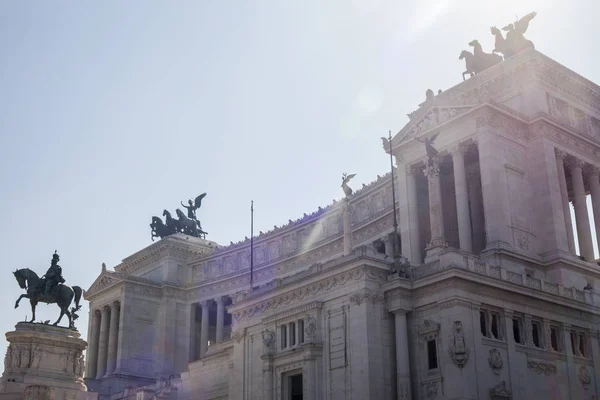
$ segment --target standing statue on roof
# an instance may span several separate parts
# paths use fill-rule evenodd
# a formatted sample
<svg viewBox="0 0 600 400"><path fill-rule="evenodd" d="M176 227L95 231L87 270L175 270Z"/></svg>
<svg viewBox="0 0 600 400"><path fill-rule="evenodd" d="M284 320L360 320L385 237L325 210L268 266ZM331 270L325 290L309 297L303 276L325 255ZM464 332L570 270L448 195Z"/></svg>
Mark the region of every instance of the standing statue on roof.
<svg viewBox="0 0 600 400"><path fill-rule="evenodd" d="M501 31L497 27L493 26L490 28L491 34L495 36L495 47L494 52L501 53L504 57L506 59L523 50L530 47L535 48L534 43L524 37L524 35L528 28L529 23L537 15L536 11L528 14L524 17L502 28L502 30L506 32L506 38L503 37Z"/></svg>

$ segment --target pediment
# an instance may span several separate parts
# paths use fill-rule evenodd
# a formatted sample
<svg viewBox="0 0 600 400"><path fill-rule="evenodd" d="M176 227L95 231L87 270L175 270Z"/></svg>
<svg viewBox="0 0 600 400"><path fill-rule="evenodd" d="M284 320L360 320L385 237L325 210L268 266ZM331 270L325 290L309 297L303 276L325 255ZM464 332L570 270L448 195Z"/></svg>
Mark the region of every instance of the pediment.
<svg viewBox="0 0 600 400"><path fill-rule="evenodd" d="M115 276L114 277L115 273L107 271L103 271L97 278L90 287L85 293L84 298L88 299L92 295L97 293L122 281L120 277Z"/></svg>
<svg viewBox="0 0 600 400"><path fill-rule="evenodd" d="M455 119L464 114L473 108L473 106L457 105L459 106L447 105L431 105L426 108L418 111L410 115L411 119L407 125L396 135L397 139L394 139L396 145L410 139L417 137L423 133L434 129L445 123Z"/></svg>

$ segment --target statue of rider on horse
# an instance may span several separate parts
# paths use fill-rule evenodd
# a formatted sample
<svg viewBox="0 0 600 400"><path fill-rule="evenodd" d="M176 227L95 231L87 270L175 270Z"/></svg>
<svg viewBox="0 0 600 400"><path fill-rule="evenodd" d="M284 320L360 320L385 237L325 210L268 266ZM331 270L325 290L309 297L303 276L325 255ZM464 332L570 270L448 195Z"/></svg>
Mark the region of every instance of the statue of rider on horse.
<svg viewBox="0 0 600 400"><path fill-rule="evenodd" d="M187 211L187 215L179 209L176 210L177 219L172 217L170 212L166 209L162 212L165 219L164 223L160 217L152 216L151 231L151 237L153 241L155 237L163 238L170 235L178 233L182 233L187 235L201 238L205 238L207 233L203 231L200 222L196 216L196 212L201 206L202 199L206 196L206 192L196 197L194 201L188 199L188 205L181 204Z"/></svg>
<svg viewBox="0 0 600 400"><path fill-rule="evenodd" d="M56 326L65 314L69 319L69 328L75 329L74 321L78 318L76 312L80 310L81 306L79 302L84 291L78 286L70 287L64 284L65 280L62 275L62 269L58 263L60 259L56 251L52 256L51 265L45 275L40 278L35 272L27 268L16 270L13 273L20 287L26 290L26 294L21 295L15 304L15 308L19 307L19 303L22 298L29 298L32 311L32 318L30 322L35 322L35 310L38 302L43 302L48 304L55 303L60 307L61 313L58 319L54 324ZM74 298L75 306L68 310Z"/></svg>

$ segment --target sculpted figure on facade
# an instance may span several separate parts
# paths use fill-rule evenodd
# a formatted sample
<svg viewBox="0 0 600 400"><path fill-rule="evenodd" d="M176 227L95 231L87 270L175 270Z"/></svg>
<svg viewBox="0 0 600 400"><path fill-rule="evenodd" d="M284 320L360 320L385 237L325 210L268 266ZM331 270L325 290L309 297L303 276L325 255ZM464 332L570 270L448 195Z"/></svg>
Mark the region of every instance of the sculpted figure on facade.
<svg viewBox="0 0 600 400"><path fill-rule="evenodd" d="M12 351L13 351L11 346L8 346L5 356L4 363L4 369L7 370L10 368L12 359Z"/></svg>
<svg viewBox="0 0 600 400"><path fill-rule="evenodd" d="M275 332L267 328L267 329L263 330L262 335L262 337L263 343L267 352L274 350L275 344Z"/></svg>
<svg viewBox="0 0 600 400"><path fill-rule="evenodd" d="M503 362L501 354L498 349L494 348L493 348L489 350L488 363L494 374L499 375L501 370L503 366Z"/></svg>
<svg viewBox="0 0 600 400"><path fill-rule="evenodd" d="M352 195L353 191L348 185L349 181L354 177L356 176L356 174L352 174L348 175L349 174L345 173L342 176L342 184L341 186L343 190L346 197L348 197Z"/></svg>
<svg viewBox="0 0 600 400"><path fill-rule="evenodd" d="M308 313L305 320L305 324L304 331L307 338L312 338L315 336L317 328L316 324L317 324L315 317Z"/></svg>
<svg viewBox="0 0 600 400"><path fill-rule="evenodd" d="M463 368L466 364L468 360L469 356L469 350L465 343L463 327L461 321L455 321L454 323L453 334L451 335L450 348L450 353L451 357L454 362L459 368Z"/></svg>
<svg viewBox="0 0 600 400"><path fill-rule="evenodd" d="M20 350L18 347L14 347L12 351L12 362L11 364L12 368L19 368L20 366Z"/></svg>
<svg viewBox="0 0 600 400"><path fill-rule="evenodd" d="M40 347L39 346L35 348L34 347L32 354L32 368L38 369L40 365L41 358L42 352Z"/></svg>
<svg viewBox="0 0 600 400"><path fill-rule="evenodd" d="M23 348L21 356L21 367L23 368L27 368L30 366L30 362L31 352L30 348L28 346L24 348Z"/></svg>

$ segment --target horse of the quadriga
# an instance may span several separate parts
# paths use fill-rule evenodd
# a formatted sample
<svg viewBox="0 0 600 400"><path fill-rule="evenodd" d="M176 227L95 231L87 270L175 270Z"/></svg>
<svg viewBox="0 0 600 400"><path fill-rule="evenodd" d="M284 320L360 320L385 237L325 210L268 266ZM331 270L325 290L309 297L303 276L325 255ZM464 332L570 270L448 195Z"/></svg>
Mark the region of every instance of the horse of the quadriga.
<svg viewBox="0 0 600 400"><path fill-rule="evenodd" d="M78 317L76 313L81 308L80 301L83 291L79 286L75 286L71 287L63 284L59 284L53 295L46 295L44 292L44 281L32 270L26 268L16 270L13 274L21 288L27 290L27 294L22 294L17 300L15 304L15 308L19 307L19 303L22 298L29 298L32 312L32 318L30 322L35 322L35 310L38 302L43 302L48 304L55 303L60 307L61 311L59 318L53 325L57 326L65 314L69 319L69 328L74 329L74 320ZM69 308L74 298L75 302L75 307Z"/></svg>

